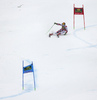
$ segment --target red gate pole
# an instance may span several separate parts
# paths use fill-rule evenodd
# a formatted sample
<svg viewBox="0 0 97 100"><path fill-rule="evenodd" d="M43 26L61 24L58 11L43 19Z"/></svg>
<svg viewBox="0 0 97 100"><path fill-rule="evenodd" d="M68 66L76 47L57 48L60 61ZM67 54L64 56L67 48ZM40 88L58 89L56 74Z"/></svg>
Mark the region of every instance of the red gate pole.
<svg viewBox="0 0 97 100"><path fill-rule="evenodd" d="M85 21L84 10L84 5L82 5L83 9L83 17L84 27L84 31L85 29Z"/></svg>
<svg viewBox="0 0 97 100"><path fill-rule="evenodd" d="M73 29L75 29L75 16L73 11ZM73 9L74 11L75 4L73 4Z"/></svg>
<svg viewBox="0 0 97 100"><path fill-rule="evenodd" d="M85 16L83 14L84 26L84 31L85 29Z"/></svg>

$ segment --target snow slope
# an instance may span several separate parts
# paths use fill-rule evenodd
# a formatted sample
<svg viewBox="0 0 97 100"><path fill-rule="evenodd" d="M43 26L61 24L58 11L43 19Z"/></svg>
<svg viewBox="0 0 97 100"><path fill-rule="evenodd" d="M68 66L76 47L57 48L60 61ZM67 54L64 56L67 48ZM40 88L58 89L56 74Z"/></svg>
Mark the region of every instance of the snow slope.
<svg viewBox="0 0 97 100"><path fill-rule="evenodd" d="M97 42L97 36L96 32L97 26L97 13L94 11L97 7L97 0L56 0L28 0L1 0L0 3L0 60L0 100L4 99L5 100L62 100L96 100L97 98ZM47 32L55 21L61 23L65 21L68 27L69 33L65 36L60 36L60 38L53 36L50 39ZM37 85L36 91L34 91L32 74L30 73L25 75L25 90L22 90L22 61L24 60L27 62L33 61L34 66L35 70L36 82L36 87ZM74 31L73 29L73 5L80 7L84 4L85 8L86 29L84 31L83 25L83 21L82 16L76 16L76 26ZM54 32L56 31L61 27L55 25L49 32Z"/></svg>

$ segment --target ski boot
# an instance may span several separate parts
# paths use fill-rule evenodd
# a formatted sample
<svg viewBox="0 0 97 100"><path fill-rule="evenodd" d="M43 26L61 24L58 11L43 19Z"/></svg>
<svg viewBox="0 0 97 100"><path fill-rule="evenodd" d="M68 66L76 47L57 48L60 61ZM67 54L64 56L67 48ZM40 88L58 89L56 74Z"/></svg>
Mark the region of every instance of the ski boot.
<svg viewBox="0 0 97 100"><path fill-rule="evenodd" d="M58 33L57 36L59 39L59 35L62 33Z"/></svg>
<svg viewBox="0 0 97 100"><path fill-rule="evenodd" d="M49 36L50 37L54 34L52 33L50 33Z"/></svg>
<svg viewBox="0 0 97 100"><path fill-rule="evenodd" d="M64 35L68 34L67 33L66 31Z"/></svg>

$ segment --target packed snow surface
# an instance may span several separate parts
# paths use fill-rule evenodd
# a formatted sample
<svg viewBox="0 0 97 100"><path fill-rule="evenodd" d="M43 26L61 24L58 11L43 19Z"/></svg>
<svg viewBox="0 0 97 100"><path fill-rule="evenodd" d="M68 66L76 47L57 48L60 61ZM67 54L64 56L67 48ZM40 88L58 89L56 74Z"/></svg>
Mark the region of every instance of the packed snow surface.
<svg viewBox="0 0 97 100"><path fill-rule="evenodd" d="M97 31L97 14L96 10L97 8L97 0L0 0L0 58L0 100L97 100L97 34L96 29ZM22 61L25 61L25 63L29 63L29 65L32 60L33 62L35 72L36 90L35 92L34 90L33 77L33 73L24 74L24 79L25 87L22 91ZM55 32L62 27L56 25L52 26L55 22L60 23L65 22L68 27L68 34L65 36L60 36L58 39L56 36L48 37L48 33ZM83 19L83 15L75 15L75 29L73 29L73 3L77 7L82 7L84 4L85 20L85 25L86 27L84 31Z"/></svg>

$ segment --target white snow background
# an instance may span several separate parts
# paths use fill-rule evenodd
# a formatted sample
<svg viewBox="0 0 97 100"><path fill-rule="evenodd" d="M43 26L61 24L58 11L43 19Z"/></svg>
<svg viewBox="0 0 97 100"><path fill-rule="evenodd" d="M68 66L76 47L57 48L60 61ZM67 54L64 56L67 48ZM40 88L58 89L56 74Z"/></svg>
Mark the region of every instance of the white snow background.
<svg viewBox="0 0 97 100"><path fill-rule="evenodd" d="M97 100L97 10L96 12L97 6L97 0L0 0L0 100ZM33 74L31 73L25 74L25 90L22 90L22 61L28 62L33 61L35 71L36 85L36 91L34 91L33 82ZM51 32L55 32L62 27L54 25L52 29L48 32L54 22L63 23L61 22L66 22L69 31L66 36L60 36L60 39L53 35L50 39L47 35ZM84 31L83 20L83 16L76 16L75 24L76 22L75 31L73 28L73 3L77 7L82 7L82 4L84 4L85 16L86 28Z"/></svg>

